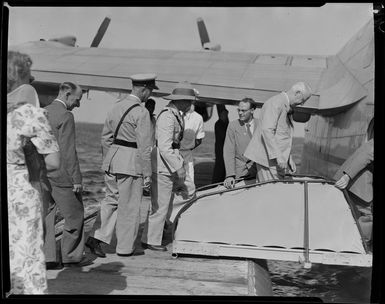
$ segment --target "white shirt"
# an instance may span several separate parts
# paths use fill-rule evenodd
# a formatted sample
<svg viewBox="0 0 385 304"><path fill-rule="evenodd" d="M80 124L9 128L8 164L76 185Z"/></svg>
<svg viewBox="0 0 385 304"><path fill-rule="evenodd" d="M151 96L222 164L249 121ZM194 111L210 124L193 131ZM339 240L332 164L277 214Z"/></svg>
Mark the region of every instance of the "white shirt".
<svg viewBox="0 0 385 304"><path fill-rule="evenodd" d="M184 119L184 129L183 138L181 142L181 145L180 150L190 150L194 148L195 146L195 140L204 138L205 134L203 130L203 119L201 115L194 111L185 114Z"/></svg>
<svg viewBox="0 0 385 304"><path fill-rule="evenodd" d="M67 110L67 106L64 101L61 100L56 98L55 100L56 100L62 103Z"/></svg>
<svg viewBox="0 0 385 304"><path fill-rule="evenodd" d="M128 95L138 100L139 103L141 103L141 102L140 98L135 95L131 94Z"/></svg>

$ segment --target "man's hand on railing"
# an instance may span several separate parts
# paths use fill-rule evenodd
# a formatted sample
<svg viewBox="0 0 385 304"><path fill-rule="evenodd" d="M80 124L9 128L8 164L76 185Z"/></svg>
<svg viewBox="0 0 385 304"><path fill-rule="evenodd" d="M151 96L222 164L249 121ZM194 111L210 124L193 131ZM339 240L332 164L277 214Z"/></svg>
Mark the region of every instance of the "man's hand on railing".
<svg viewBox="0 0 385 304"><path fill-rule="evenodd" d="M287 167L288 166L287 162L279 158L276 159L278 168L282 170L283 172Z"/></svg>
<svg viewBox="0 0 385 304"><path fill-rule="evenodd" d="M235 184L235 178L234 176L230 176L226 178L223 185L228 189L230 189L234 188Z"/></svg>
<svg viewBox="0 0 385 304"><path fill-rule="evenodd" d="M338 181L336 181L335 185L337 188L342 190L346 188L349 183L350 179L349 175L345 173Z"/></svg>

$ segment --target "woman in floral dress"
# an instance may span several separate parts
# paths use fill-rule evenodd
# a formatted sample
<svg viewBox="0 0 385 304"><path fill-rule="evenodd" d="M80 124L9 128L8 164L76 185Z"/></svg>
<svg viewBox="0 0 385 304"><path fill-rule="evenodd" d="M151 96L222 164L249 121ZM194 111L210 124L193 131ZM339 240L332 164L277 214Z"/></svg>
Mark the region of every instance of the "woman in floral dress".
<svg viewBox="0 0 385 304"><path fill-rule="evenodd" d="M60 164L59 150L57 142L53 134L44 110L31 105L35 99L34 93L29 99L27 94L23 94L23 100L14 100L13 95L21 85L28 83L31 76L30 69L32 62L28 55L10 51L8 53L7 94L7 167L8 201L9 245L11 289L10 294L42 294L46 292L47 286L43 241L42 201L39 192L30 184L23 148L27 139L31 141L39 153L43 155L47 170L52 170L58 168Z"/></svg>

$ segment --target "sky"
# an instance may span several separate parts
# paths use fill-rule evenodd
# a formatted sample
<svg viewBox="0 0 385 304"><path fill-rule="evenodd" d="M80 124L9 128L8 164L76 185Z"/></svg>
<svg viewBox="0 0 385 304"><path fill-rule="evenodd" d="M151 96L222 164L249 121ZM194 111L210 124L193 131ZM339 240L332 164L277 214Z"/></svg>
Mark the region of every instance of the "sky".
<svg viewBox="0 0 385 304"><path fill-rule="evenodd" d="M83 47L89 46L100 24L107 15L111 18L111 23L99 47L126 49L143 49L202 50L195 20L201 16L204 20L212 43L221 45L223 51L320 55L329 55L337 53L348 40L366 23L372 18L372 5L368 3L348 3L334 4L330 3L318 8L304 7L263 7L259 8L191 7L125 7L84 7L10 7L9 36L9 45L14 45L30 41L73 35L77 37L77 45ZM98 123L103 123L106 114L117 98L108 93L91 91L88 97L83 97L82 106L74 110L75 120ZM206 130L212 130L217 117L215 110L212 119L204 125ZM295 132L296 136L303 136L303 124L295 124ZM228 107L230 120L237 118L236 107ZM155 114L167 103L158 99Z"/></svg>

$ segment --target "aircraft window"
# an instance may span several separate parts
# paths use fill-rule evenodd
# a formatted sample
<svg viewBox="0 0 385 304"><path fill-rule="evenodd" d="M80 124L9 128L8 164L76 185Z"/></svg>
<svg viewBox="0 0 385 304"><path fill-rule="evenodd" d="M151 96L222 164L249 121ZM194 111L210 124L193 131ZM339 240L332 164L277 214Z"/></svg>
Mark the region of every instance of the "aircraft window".
<svg viewBox="0 0 385 304"><path fill-rule="evenodd" d="M274 64L285 65L288 56L284 56L266 55L260 55L255 61L256 64Z"/></svg>
<svg viewBox="0 0 385 304"><path fill-rule="evenodd" d="M291 65L294 66L299 66L313 68L311 67L318 68L326 68L326 58L324 57L309 57L293 56L293 59Z"/></svg>

